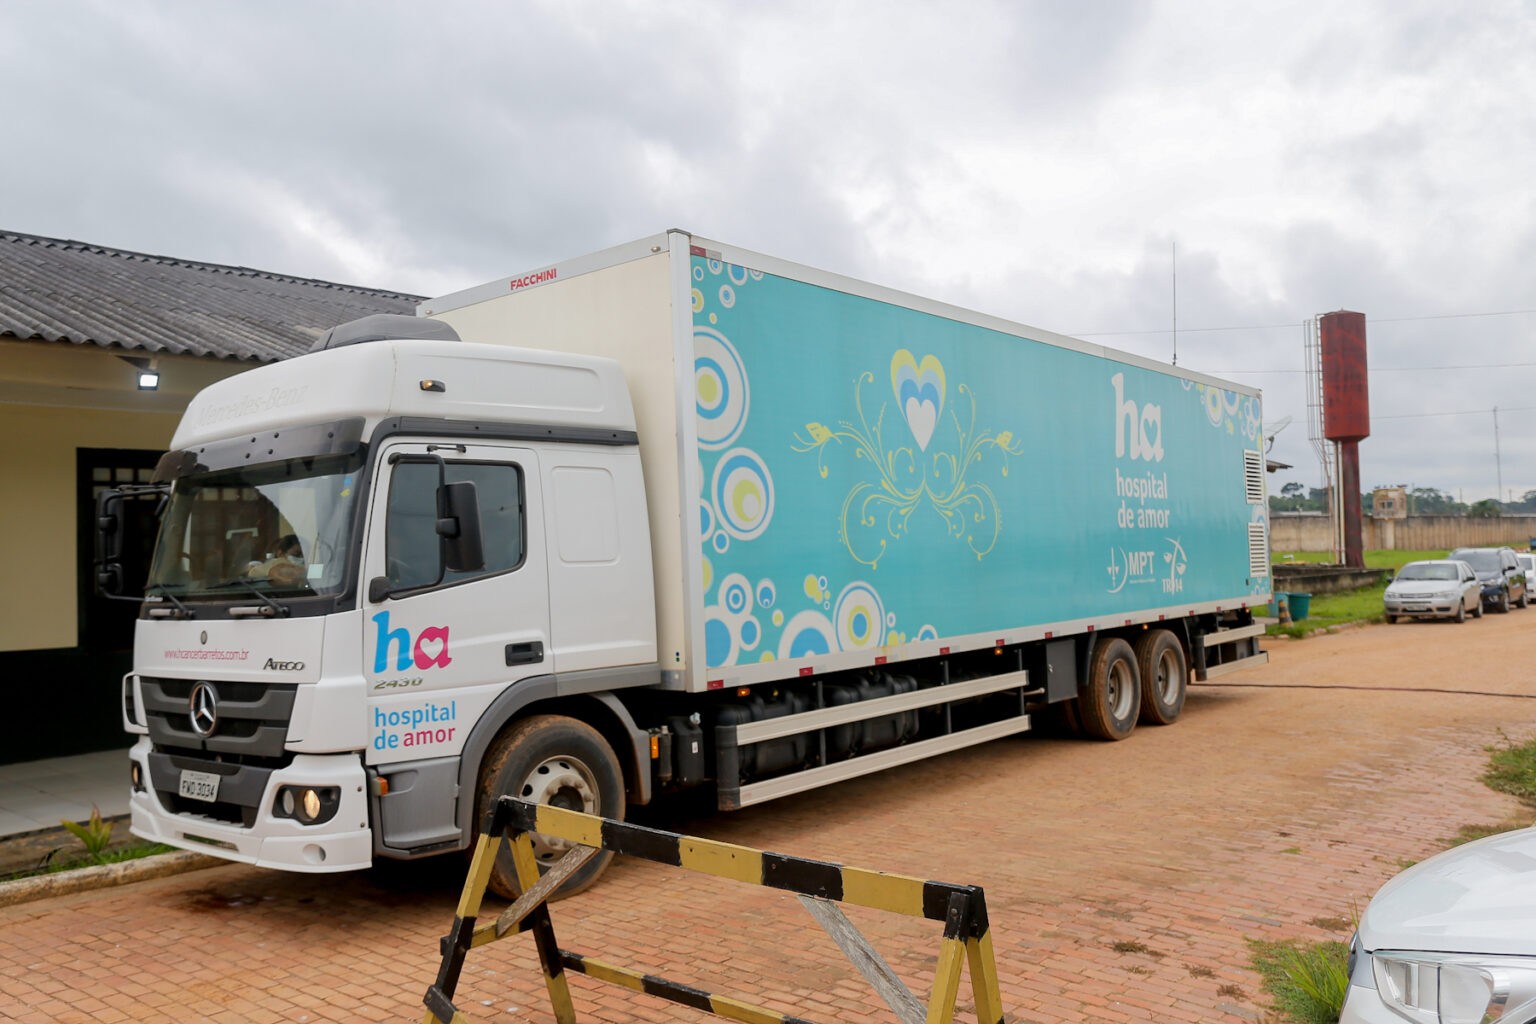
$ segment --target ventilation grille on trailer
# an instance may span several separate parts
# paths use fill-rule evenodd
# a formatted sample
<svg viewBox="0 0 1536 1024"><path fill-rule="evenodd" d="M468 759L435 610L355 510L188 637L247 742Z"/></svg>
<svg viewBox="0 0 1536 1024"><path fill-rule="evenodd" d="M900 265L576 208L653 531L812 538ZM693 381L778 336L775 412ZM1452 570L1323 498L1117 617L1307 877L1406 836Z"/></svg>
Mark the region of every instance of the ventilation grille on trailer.
<svg viewBox="0 0 1536 1024"><path fill-rule="evenodd" d="M1248 532L1250 563L1250 576L1256 578L1268 576L1270 571L1267 543L1267 531L1264 523L1249 523Z"/></svg>
<svg viewBox="0 0 1536 1024"><path fill-rule="evenodd" d="M1264 499L1264 460L1261 452L1253 450L1244 450L1244 476L1246 500L1250 504L1262 504Z"/></svg>

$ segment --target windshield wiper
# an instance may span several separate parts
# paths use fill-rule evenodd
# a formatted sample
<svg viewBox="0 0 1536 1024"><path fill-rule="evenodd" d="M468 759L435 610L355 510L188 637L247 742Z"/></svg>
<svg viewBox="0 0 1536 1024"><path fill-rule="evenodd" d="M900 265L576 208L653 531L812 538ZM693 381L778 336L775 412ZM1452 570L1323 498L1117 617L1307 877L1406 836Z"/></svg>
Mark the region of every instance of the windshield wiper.
<svg viewBox="0 0 1536 1024"><path fill-rule="evenodd" d="M243 576L235 576L214 586L222 587L240 583L268 607L258 610L254 613L269 617L280 615L285 617L289 615L289 608L274 601L259 590L251 580ZM238 609L231 609L231 615L238 615Z"/></svg>
<svg viewBox="0 0 1536 1024"><path fill-rule="evenodd" d="M152 583L146 589L146 594L156 593L168 600L174 607L174 612L166 612L167 617L191 618L195 617L195 612L189 608L181 601L172 594L164 583ZM154 616L155 610L151 609L150 614Z"/></svg>

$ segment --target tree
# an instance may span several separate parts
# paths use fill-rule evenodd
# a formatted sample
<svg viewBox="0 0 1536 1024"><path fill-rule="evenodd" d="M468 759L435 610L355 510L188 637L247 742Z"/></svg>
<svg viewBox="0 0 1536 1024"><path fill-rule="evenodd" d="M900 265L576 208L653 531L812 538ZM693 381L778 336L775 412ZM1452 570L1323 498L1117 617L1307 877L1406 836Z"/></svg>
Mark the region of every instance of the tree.
<svg viewBox="0 0 1536 1024"><path fill-rule="evenodd" d="M1485 498L1476 502L1469 507L1466 514L1470 518L1497 518L1503 513L1498 500L1491 498Z"/></svg>
<svg viewBox="0 0 1536 1024"><path fill-rule="evenodd" d="M1415 487L1409 491L1409 501L1410 513L1416 515L1458 515L1466 512L1466 506L1454 500L1452 496L1432 487Z"/></svg>

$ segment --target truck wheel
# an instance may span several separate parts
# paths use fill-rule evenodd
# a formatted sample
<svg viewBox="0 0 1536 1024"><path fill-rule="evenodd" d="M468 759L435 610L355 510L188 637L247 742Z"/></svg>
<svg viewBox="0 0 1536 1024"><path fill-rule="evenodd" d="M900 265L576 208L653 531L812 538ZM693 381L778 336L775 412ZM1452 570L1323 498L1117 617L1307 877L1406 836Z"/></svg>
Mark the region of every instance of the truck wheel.
<svg viewBox="0 0 1536 1024"><path fill-rule="evenodd" d="M1135 644L1136 661L1141 683L1140 721L1147 724L1164 725L1172 724L1180 715L1185 701L1188 672L1183 649L1177 637L1170 630L1158 629L1142 634Z"/></svg>
<svg viewBox="0 0 1536 1024"><path fill-rule="evenodd" d="M494 741L482 765L476 815L477 829L496 798L506 795L614 819L624 818L625 798L622 773L616 756L599 732L583 722L562 716L542 715L518 722ZM556 892L556 898L574 895L593 885L612 859L612 851L602 851L579 870ZM490 888L503 897L514 898L520 890L510 850L505 844L498 854L490 878ZM542 873L577 843L534 833L529 836Z"/></svg>
<svg viewBox="0 0 1536 1024"><path fill-rule="evenodd" d="M1078 714L1086 735L1103 740L1121 740L1128 736L1135 727L1141 705L1141 683L1135 655L1129 643L1122 639L1115 638L1101 641L1091 658L1087 680L1078 700Z"/></svg>

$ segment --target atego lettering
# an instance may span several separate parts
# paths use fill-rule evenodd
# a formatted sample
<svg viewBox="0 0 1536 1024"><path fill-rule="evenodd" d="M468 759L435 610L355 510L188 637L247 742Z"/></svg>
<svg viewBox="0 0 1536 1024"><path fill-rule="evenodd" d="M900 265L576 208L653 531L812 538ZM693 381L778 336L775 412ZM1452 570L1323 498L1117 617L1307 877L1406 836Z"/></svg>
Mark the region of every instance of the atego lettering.
<svg viewBox="0 0 1536 1024"><path fill-rule="evenodd" d="M301 661L280 661L272 658L268 658L262 667L266 670L273 671L286 671L293 672L302 671L305 667L305 663Z"/></svg>

